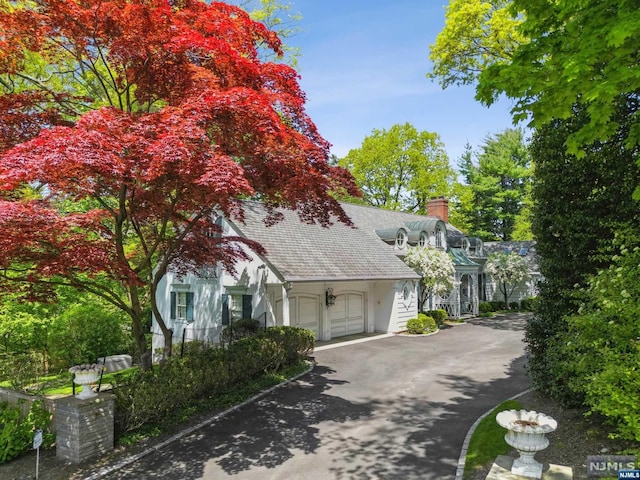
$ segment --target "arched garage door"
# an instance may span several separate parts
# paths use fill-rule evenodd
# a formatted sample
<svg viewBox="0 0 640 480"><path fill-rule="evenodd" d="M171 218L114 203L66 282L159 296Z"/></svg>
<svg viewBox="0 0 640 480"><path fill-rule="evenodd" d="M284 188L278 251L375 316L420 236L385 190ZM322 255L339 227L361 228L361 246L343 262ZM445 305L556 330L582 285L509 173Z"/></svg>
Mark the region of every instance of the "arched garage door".
<svg viewBox="0 0 640 480"><path fill-rule="evenodd" d="M318 297L301 295L289 297L291 325L311 330L314 332L316 340L320 338L319 334L320 330L319 313L319 302Z"/></svg>
<svg viewBox="0 0 640 480"><path fill-rule="evenodd" d="M335 304L329 308L329 313L331 325L331 338L354 334L365 332L365 320L364 297L364 293L346 293L337 295L335 300Z"/></svg>

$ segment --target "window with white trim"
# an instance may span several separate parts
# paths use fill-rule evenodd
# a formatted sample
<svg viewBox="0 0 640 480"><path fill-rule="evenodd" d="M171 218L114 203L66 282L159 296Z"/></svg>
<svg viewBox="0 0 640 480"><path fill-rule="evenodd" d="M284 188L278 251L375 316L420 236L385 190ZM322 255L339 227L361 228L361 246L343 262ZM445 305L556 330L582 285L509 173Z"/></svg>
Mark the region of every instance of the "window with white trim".
<svg viewBox="0 0 640 480"><path fill-rule="evenodd" d="M435 246L438 248L444 248L444 233L442 229L443 228L437 227L435 233Z"/></svg>
<svg viewBox="0 0 640 480"><path fill-rule="evenodd" d="M419 245L420 247L424 247L428 245L428 237L426 233L427 232L421 232L419 236Z"/></svg>
<svg viewBox="0 0 640 480"><path fill-rule="evenodd" d="M180 321L191 323L194 319L194 293L187 291L171 291L171 320Z"/></svg>
<svg viewBox="0 0 640 480"><path fill-rule="evenodd" d="M222 325L227 325L241 319L248 319L252 318L252 295L249 295L237 293L222 294Z"/></svg>
<svg viewBox="0 0 640 480"><path fill-rule="evenodd" d="M407 240L407 236L405 231L403 230L398 230L398 231L396 235L396 247L400 249L401 249L405 248Z"/></svg>
<svg viewBox="0 0 640 480"><path fill-rule="evenodd" d="M465 237L463 237L461 243L461 248L468 254L469 252L470 244L469 240Z"/></svg>

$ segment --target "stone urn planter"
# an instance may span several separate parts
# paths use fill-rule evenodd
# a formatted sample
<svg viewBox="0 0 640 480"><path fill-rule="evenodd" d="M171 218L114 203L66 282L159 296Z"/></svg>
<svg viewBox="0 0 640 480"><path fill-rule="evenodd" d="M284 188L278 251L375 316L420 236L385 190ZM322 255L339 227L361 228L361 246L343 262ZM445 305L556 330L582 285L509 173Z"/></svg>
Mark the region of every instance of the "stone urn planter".
<svg viewBox="0 0 640 480"><path fill-rule="evenodd" d="M549 444L546 434L554 431L557 427L557 421L544 414L533 411L519 410L509 410L498 413L496 420L499 425L507 429L505 440L507 444L518 450L520 457L514 460L511 471L513 474L540 479L542 475L543 465L534 459L536 453L546 448Z"/></svg>
<svg viewBox="0 0 640 480"><path fill-rule="evenodd" d="M102 363L96 363L92 364L84 364L73 366L68 371L74 374L73 380L75 384L82 386L82 391L74 396L79 399L83 400L97 397L97 393L93 392L91 388L91 385L97 382L104 367Z"/></svg>

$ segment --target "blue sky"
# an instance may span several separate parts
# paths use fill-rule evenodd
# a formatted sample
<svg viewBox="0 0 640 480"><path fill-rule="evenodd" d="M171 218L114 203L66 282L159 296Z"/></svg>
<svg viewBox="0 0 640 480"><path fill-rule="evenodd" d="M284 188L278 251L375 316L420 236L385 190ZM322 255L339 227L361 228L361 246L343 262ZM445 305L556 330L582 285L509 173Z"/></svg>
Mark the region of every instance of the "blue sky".
<svg viewBox="0 0 640 480"><path fill-rule="evenodd" d="M438 133L454 167L467 142L475 148L481 145L486 137L512 127L509 100L503 100L488 109L474 101L474 87L441 89L438 83L426 78L426 73L430 70L429 47L443 26L446 0L290 0L292 12L299 12L304 17L298 24L303 30L287 42L300 48L299 70L302 77L300 83L307 96L307 111L325 139L332 143L332 153L342 158L351 149L359 147L365 137L374 129L387 129L397 123L409 122L418 129Z"/></svg>

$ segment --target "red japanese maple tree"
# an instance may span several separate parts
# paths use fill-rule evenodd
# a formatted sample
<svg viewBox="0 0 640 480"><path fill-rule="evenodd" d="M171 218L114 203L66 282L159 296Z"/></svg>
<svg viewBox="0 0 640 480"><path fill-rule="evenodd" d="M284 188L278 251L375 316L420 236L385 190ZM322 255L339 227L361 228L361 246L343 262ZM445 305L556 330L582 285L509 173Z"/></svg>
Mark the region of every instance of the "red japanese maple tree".
<svg viewBox="0 0 640 480"><path fill-rule="evenodd" d="M278 54L281 46L277 36L250 18L243 10L218 2L208 4L197 0L41 0L22 4L0 3L0 274L0 287L33 298L50 298L58 285L68 285L104 298L130 315L142 367L151 366L142 326L144 306L149 305L165 338L165 351L171 351L171 333L158 310L155 296L157 284L169 268L179 273L196 272L200 266L220 263L230 270L243 255L243 243L260 252L260 246L245 239L215 235L215 212L241 219L240 198L258 198L270 207L296 208L303 220L327 225L336 219L348 223L348 219L330 192L335 188L356 190L347 171L327 165L328 146L304 110L305 98L297 83L298 75L289 66L261 61L256 47L267 45Z"/></svg>

